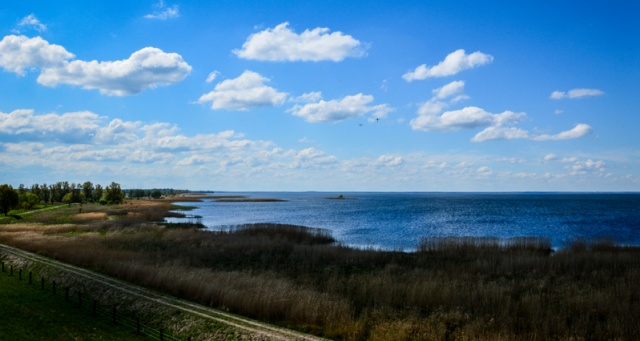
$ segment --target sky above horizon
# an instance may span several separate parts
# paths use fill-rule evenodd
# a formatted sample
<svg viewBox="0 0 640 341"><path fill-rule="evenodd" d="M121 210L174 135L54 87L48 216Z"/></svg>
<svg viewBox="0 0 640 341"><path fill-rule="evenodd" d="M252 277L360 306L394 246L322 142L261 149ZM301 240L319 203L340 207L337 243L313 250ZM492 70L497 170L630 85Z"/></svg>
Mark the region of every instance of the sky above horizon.
<svg viewBox="0 0 640 341"><path fill-rule="evenodd" d="M90 181L105 185L115 180L124 188L163 188L242 191L640 191L640 1L525 2L483 1L183 1L81 1L23 1L0 5L0 183L23 184Z"/></svg>

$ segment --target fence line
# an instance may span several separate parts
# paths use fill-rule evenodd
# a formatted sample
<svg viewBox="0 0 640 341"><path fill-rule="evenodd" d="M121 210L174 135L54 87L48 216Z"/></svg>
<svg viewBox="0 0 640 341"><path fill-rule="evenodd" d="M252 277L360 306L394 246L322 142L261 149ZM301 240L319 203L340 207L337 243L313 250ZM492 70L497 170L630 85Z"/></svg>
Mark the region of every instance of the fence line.
<svg viewBox="0 0 640 341"><path fill-rule="evenodd" d="M64 286L64 300L70 304L76 304L78 308L84 310L94 317L101 316L104 318L110 318L112 326L122 326L134 330L137 335L143 335L155 340L179 341L184 339L171 335L164 330L164 328L155 328L145 324L141 323L139 316L126 312L118 311L117 305L103 305L98 303L96 299L91 298L90 294L80 290L71 291L72 287L68 286ZM56 290L56 282L53 278L51 281L51 294L57 297ZM45 275L41 276L40 290L45 291ZM33 271L29 271L29 276L28 285L32 285ZM13 264L10 264L9 276L13 278ZM21 281L23 269L21 267L17 278ZM2 262L2 273L6 272L4 260ZM91 305L86 304L92 301ZM78 300L73 300L75 296ZM191 340L190 336L187 340ZM83 299L85 303L83 306Z"/></svg>

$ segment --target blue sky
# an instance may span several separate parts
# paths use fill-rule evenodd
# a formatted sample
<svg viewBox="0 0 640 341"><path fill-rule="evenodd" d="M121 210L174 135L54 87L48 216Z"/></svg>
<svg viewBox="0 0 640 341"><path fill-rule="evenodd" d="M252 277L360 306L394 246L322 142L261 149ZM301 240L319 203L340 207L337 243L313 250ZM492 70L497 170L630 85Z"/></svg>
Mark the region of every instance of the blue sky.
<svg viewBox="0 0 640 341"><path fill-rule="evenodd" d="M0 182L14 185L64 181L118 182L125 188L171 187L196 190L305 191L640 191L640 94L640 3L636 1L526 2L484 1L302 1L115 1L93 2L13 1L0 7Z"/></svg>

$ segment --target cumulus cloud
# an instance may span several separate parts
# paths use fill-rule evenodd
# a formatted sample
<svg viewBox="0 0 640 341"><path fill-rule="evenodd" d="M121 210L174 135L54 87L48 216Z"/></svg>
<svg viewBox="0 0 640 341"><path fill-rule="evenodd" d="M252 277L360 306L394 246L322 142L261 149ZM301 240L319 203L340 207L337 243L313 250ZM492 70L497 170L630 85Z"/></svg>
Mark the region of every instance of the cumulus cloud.
<svg viewBox="0 0 640 341"><path fill-rule="evenodd" d="M553 135L544 134L531 138L536 141L549 141L566 140L579 138L590 134L593 130L589 125L580 123L575 126L575 127L570 130L566 131Z"/></svg>
<svg viewBox="0 0 640 341"><path fill-rule="evenodd" d="M288 95L264 84L270 80L253 71L247 70L237 78L224 80L215 86L214 90L201 96L197 102L202 103L211 102L211 109L216 110L222 109L231 110L239 110L243 111L253 108L274 106L283 104Z"/></svg>
<svg viewBox="0 0 640 341"><path fill-rule="evenodd" d="M538 135L532 134L526 130L514 126L522 122L527 115L523 112L518 113L510 111L505 111L499 114L494 114L474 106L469 106L462 109L443 112L449 105L468 98L464 93L464 81L454 81L443 86L432 90L433 96L430 100L422 104L417 111L418 116L409 122L413 130L430 131L457 131L463 129L469 129L484 128L470 140L474 142L484 142L498 140L528 139L535 141L563 140L580 138L588 134L592 131L591 127L585 124L579 124L571 130L552 135L544 134Z"/></svg>
<svg viewBox="0 0 640 341"><path fill-rule="evenodd" d="M559 91L554 91L550 96L551 99L557 99L555 100L564 99L576 99L603 95L604 93L603 91L596 89L578 88L576 89L572 89L567 92Z"/></svg>
<svg viewBox="0 0 640 341"><path fill-rule="evenodd" d="M43 32L47 30L47 27L32 13L20 20L18 24L18 28L14 29L13 31L17 33L21 33L21 28L24 28L33 29L39 32Z"/></svg>
<svg viewBox="0 0 640 341"><path fill-rule="evenodd" d="M61 67L49 68L44 69L37 80L41 84L48 86L55 86L59 84L67 84L79 86L85 89L97 89L103 94L120 96L137 94L144 90L182 81L191 71L191 66L185 62L179 54L173 53L166 53L157 48L147 47L133 53L129 58L124 60L99 62L94 60L89 62L78 60L64 63Z"/></svg>
<svg viewBox="0 0 640 341"><path fill-rule="evenodd" d="M20 75L24 75L26 70L38 68L52 68L61 66L66 60L76 57L60 45L50 44L45 40L40 37L30 38L23 36L8 35L4 37L0 42L0 67L7 71L16 73Z"/></svg>
<svg viewBox="0 0 640 341"><path fill-rule="evenodd" d="M0 136L4 135L4 141L13 138L25 141L46 141L48 140L70 142L86 142L92 139L99 127L102 120L103 119L96 114L86 111L66 113L62 115L54 114L34 115L34 111L30 109L21 109L8 113L4 113L0 112Z"/></svg>
<svg viewBox="0 0 640 341"><path fill-rule="evenodd" d="M160 0L158 4L153 6L158 9L152 13L148 14L143 17L150 19L166 20L179 17L180 16L179 11L178 5L168 6L165 4L163 0Z"/></svg>
<svg viewBox="0 0 640 341"><path fill-rule="evenodd" d="M431 92L439 99L444 99L450 97L454 95L458 95L454 100L459 102L461 96L467 97L463 93L465 82L463 81L454 81L447 84L440 88L435 89Z"/></svg>
<svg viewBox="0 0 640 341"><path fill-rule="evenodd" d="M538 188L558 189L554 179L573 177L591 185L591 179L607 177L608 181L620 181L620 184L637 183L637 177L631 180L622 176L610 177L605 162L593 157L565 157L547 154L545 168L539 172L539 161L514 158L497 159L492 155L458 154L426 155L420 152L399 154L384 153L349 159L340 159L318 148L282 149L269 141L251 140L234 131L190 135L180 134L177 126L163 122L149 123L110 118L86 111L57 114L35 114L33 110L25 109L0 114L0 164L7 166L3 169L11 179L13 173L35 168L44 173L57 174L72 171L78 175L86 175L100 182L113 181L113 176L126 175L123 179L129 186L139 183L157 186L179 177L184 180L183 186L198 188L205 180L235 189L286 190L305 188L310 177L317 179L313 186L336 186L356 190L413 190L420 188L437 190L469 190L481 178L486 186L495 190L513 190L513 180Z"/></svg>
<svg viewBox="0 0 640 341"><path fill-rule="evenodd" d="M410 82L414 80L423 80L432 77L443 77L453 75L465 70L491 63L493 60L493 56L477 51L467 55L464 49L459 49L447 55L445 59L438 64L432 67L429 67L425 64L420 65L414 70L403 75L403 77L406 81Z"/></svg>
<svg viewBox="0 0 640 341"><path fill-rule="evenodd" d="M364 50L360 41L339 31L330 33L328 28L316 28L312 30L306 30L299 35L289 28L289 23L285 22L276 26L251 35L240 49L232 50L240 58L265 61L330 61L339 62L348 57L360 57L364 55Z"/></svg>
<svg viewBox="0 0 640 341"><path fill-rule="evenodd" d="M460 110L449 111L439 115L421 115L411 121L412 128L416 130L431 131L454 131L462 129L469 129L483 127L509 125L520 122L527 114L508 111L498 114L492 114L480 108L471 106L472 107L466 107Z"/></svg>
<svg viewBox="0 0 640 341"><path fill-rule="evenodd" d="M310 92L290 99L291 102L304 103L308 103L317 102L321 100L322 96L321 92Z"/></svg>
<svg viewBox="0 0 640 341"><path fill-rule="evenodd" d="M483 142L495 140L527 139L529 137L529 133L527 131L514 127L497 127L493 126L485 129L474 136L471 141L474 142Z"/></svg>
<svg viewBox="0 0 640 341"><path fill-rule="evenodd" d="M470 98L463 93L465 82L463 81L453 81L440 88L433 89L432 92L434 96L428 101L422 104L418 110L418 115L436 115L440 113L451 104ZM443 100L450 98L447 103Z"/></svg>
<svg viewBox="0 0 640 341"><path fill-rule="evenodd" d="M385 154L380 156L376 159L375 164L380 166L391 167L397 166L403 163L404 159L400 156L394 155L389 155Z"/></svg>
<svg viewBox="0 0 640 341"><path fill-rule="evenodd" d="M393 110L387 104L375 105L369 105L374 101L374 97L370 95L365 95L360 93L352 96L346 96L341 99L336 99L328 101L320 100L316 102L303 105L295 105L290 111L293 115L301 117L308 121L313 123L318 122L337 122L359 117L370 114L375 118L385 118L387 114Z"/></svg>
<svg viewBox="0 0 640 341"><path fill-rule="evenodd" d="M72 60L75 56L59 45L51 44L39 37L13 36L5 36L0 43L0 67L23 76L26 70L35 69L41 70L37 80L40 84L53 87L59 84L66 84L79 86L85 89L97 89L103 94L119 96L136 94L144 90L182 81L191 71L191 66L185 62L179 54L173 53L166 53L159 49L151 47L147 47L135 52L127 59L115 61L92 61Z"/></svg>

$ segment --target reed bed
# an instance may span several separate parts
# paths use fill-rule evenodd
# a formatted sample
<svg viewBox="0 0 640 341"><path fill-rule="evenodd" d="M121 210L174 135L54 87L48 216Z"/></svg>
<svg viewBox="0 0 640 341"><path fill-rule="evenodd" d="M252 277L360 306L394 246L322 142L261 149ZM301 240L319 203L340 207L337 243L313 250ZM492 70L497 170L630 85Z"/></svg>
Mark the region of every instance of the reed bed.
<svg viewBox="0 0 640 341"><path fill-rule="evenodd" d="M1 241L167 292L218 308L338 340L531 340L564 339L580 340L601 339L631 340L640 339L640 295L636 287L640 281L640 248L619 246L607 241L577 241L566 248L553 252L548 241L540 238L517 238L506 240L491 238L425 238L414 252L351 249L335 243L327 231L287 225L267 224L247 225L214 232L193 228L171 229L130 217L131 213L109 219L80 224L52 225L0 225ZM136 212L138 217L158 215L145 213L143 207L128 207L127 212Z"/></svg>

